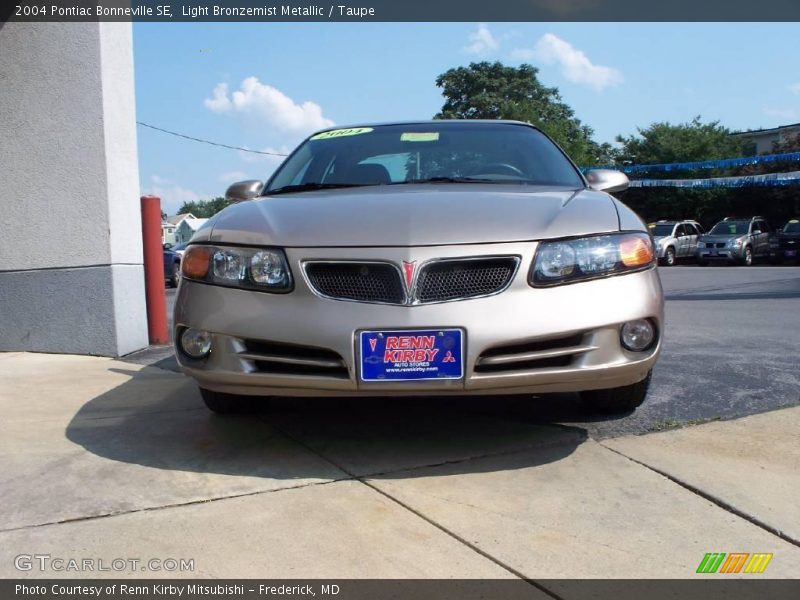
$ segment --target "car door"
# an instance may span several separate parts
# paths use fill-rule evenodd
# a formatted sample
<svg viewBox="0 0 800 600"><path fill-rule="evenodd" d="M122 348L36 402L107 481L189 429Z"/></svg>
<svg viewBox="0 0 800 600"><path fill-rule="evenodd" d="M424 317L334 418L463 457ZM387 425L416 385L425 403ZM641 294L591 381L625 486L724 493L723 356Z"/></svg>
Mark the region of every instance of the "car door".
<svg viewBox="0 0 800 600"><path fill-rule="evenodd" d="M771 229L769 225L766 221L761 221L761 229L760 240L761 244L760 255L767 255L769 252L769 238L771 234Z"/></svg>
<svg viewBox="0 0 800 600"><path fill-rule="evenodd" d="M687 256L694 256L696 249L699 235L699 231L695 227L693 224L686 223L685 226L687 237Z"/></svg>
<svg viewBox="0 0 800 600"><path fill-rule="evenodd" d="M676 256L680 257L684 257L688 255L688 239L686 233L686 229L684 224L678 224L675 229L676 247Z"/></svg>
<svg viewBox="0 0 800 600"><path fill-rule="evenodd" d="M762 221L752 221L750 229L750 234L752 249L754 256L760 256L763 252L762 240L764 233L762 229Z"/></svg>

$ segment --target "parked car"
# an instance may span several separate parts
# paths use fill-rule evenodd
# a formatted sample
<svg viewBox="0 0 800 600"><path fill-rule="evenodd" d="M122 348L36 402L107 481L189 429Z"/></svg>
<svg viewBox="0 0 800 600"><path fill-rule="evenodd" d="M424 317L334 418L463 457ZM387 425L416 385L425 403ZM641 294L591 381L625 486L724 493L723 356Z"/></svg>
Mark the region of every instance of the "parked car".
<svg viewBox="0 0 800 600"><path fill-rule="evenodd" d="M699 239L697 253L698 264L706 265L711 261L722 261L739 263L746 266L752 265L755 258L768 256L769 250L770 227L762 217L753 217L749 219L727 218L715 224L713 228Z"/></svg>
<svg viewBox="0 0 800 600"><path fill-rule="evenodd" d="M183 242L175 245L170 248L169 249L177 254L182 258L186 248L188 244L187 242Z"/></svg>
<svg viewBox="0 0 800 600"><path fill-rule="evenodd" d="M777 263L785 261L796 261L800 260L800 220L796 219L792 219L780 230L771 236L769 240L769 256L771 262Z"/></svg>
<svg viewBox="0 0 800 600"><path fill-rule="evenodd" d="M181 256L176 252L171 249L164 248L163 253L165 280L167 284L172 287L177 287L181 276Z"/></svg>
<svg viewBox="0 0 800 600"><path fill-rule="evenodd" d="M595 170L584 176L546 135L529 124L506 121L443 120L328 129L310 136L287 158L266 183L247 181L232 185L225 195L234 202L193 237L184 255L174 321L177 360L184 372L198 381L207 408L223 414L253 408L252 396L531 394L545 392L578 392L591 409L614 412L631 410L643 403L662 341L663 295L650 234L634 212L606 192L625 190L629 181L622 172Z"/></svg>
<svg viewBox="0 0 800 600"><path fill-rule="evenodd" d="M705 231L698 222L690 220L676 221L661 220L647 225L654 239L657 256L661 264L667 266L673 266L678 259L694 258L696 254L698 239Z"/></svg>

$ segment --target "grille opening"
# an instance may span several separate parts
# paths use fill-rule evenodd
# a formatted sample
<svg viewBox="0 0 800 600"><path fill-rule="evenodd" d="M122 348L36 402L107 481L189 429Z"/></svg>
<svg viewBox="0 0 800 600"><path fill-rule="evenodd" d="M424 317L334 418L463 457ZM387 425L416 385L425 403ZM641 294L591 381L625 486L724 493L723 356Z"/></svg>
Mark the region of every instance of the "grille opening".
<svg viewBox="0 0 800 600"><path fill-rule="evenodd" d="M511 345L499 346L488 349L481 354L481 357L488 357L502 355L507 355L565 348L579 345L583 342L584 333L579 333L568 336L546 340Z"/></svg>
<svg viewBox="0 0 800 600"><path fill-rule="evenodd" d="M499 356L512 356L516 354L522 354L541 351L554 350L579 346L583 343L584 333L578 333L573 335L539 341L494 347L486 350L479 357L474 369L475 373L490 373L525 370L561 367L569 366L576 356L582 354L578 352L562 356L534 358L512 362L489 364L481 364L481 359Z"/></svg>
<svg viewBox="0 0 800 600"><path fill-rule="evenodd" d="M490 373L514 371L561 367L567 367L576 355L564 355L566 356L553 357L529 360L525 361L501 364L476 365L474 371L478 373Z"/></svg>
<svg viewBox="0 0 800 600"><path fill-rule="evenodd" d="M446 260L433 263L423 268L416 286L416 299L421 302L438 302L492 294L501 290L509 283L515 272L518 260L513 257L465 260Z"/></svg>
<svg viewBox="0 0 800 600"><path fill-rule="evenodd" d="M370 302L378 302L402 304L405 299L405 292L399 271L393 265L382 263L308 263L305 270L310 284L321 294L334 298Z"/></svg>
<svg viewBox="0 0 800 600"><path fill-rule="evenodd" d="M267 373L327 376L341 378L349 378L349 373L344 360L339 354L331 350L317 347L256 340L245 340L246 349L244 353L251 360L258 371ZM320 361L327 364L313 364L313 361Z"/></svg>
<svg viewBox="0 0 800 600"><path fill-rule="evenodd" d="M277 362L266 360L257 360L253 363L259 372L276 374L295 375L303 375L324 376L348 379L349 373L345 367L324 367L318 366Z"/></svg>

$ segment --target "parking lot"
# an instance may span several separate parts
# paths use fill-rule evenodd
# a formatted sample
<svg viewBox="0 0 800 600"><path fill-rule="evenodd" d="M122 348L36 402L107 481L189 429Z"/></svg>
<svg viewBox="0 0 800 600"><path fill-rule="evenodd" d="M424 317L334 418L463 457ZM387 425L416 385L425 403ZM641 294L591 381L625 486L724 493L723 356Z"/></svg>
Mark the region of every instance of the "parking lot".
<svg viewBox="0 0 800 600"><path fill-rule="evenodd" d="M796 326L800 307L800 267L697 267L687 266L660 270L667 298L665 344L647 403L633 414L612 419L584 414L575 395L480 398L286 401L270 412L250 417L222 418L206 411L192 382L176 372L167 351L144 353L124 361L90 357L15 353L0 355L0 394L5 417L0 426L1 485L5 501L0 513L0 576L87 576L83 573L19 572L13 561L20 553L111 558L194 558L193 573L128 570L88 576L319 577L463 577L467 578L690 577L705 552L742 550L775 553L766 576L797 577L800 554L796 499L800 408L775 409L800 405Z"/></svg>

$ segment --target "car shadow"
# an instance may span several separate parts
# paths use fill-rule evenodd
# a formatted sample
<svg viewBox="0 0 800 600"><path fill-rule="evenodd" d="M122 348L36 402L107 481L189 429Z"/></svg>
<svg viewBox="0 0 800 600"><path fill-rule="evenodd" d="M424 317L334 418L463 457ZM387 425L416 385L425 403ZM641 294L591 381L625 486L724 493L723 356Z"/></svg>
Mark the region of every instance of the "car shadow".
<svg viewBox="0 0 800 600"><path fill-rule="evenodd" d="M252 415L218 416L205 409L194 381L169 376L153 366L138 370L113 369L131 376L129 381L85 403L66 426L66 437L91 453L110 460L164 470L292 480L330 478L333 470L345 477L387 476L401 478L420 476L428 466L451 464L450 473L467 473L536 466L562 460L588 439L583 428L553 424L553 420L574 420L578 405L574 395L527 397L344 398L274 399L264 403L263 409ZM171 385L153 394L152 376L170 379ZM502 457L514 454L514 461L502 461Z"/></svg>

